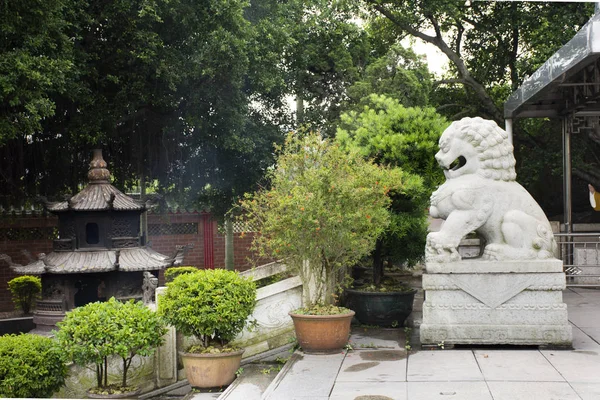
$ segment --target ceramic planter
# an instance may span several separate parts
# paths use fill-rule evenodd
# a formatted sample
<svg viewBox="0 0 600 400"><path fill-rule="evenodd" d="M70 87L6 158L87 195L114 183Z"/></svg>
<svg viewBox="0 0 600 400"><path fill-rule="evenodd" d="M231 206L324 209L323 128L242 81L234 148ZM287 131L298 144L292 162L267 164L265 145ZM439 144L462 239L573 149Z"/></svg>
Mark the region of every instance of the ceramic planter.
<svg viewBox="0 0 600 400"><path fill-rule="evenodd" d="M325 354L338 352L346 346L349 338L351 321L355 313L352 311L346 314L326 315L308 315L289 313L294 323L296 333L296 337L303 351L307 353L320 353Z"/></svg>
<svg viewBox="0 0 600 400"><path fill-rule="evenodd" d="M346 289L347 301L347 306L352 308L356 313L356 317L360 323L368 325L374 325L388 327L402 327L406 319L412 311L414 298L416 290L408 292L367 292L350 289Z"/></svg>
<svg viewBox="0 0 600 400"><path fill-rule="evenodd" d="M179 352L182 358L187 379L189 383L192 387L207 388L219 387L228 385L234 381L236 372L239 369L244 349L235 352L211 354L200 354Z"/></svg>

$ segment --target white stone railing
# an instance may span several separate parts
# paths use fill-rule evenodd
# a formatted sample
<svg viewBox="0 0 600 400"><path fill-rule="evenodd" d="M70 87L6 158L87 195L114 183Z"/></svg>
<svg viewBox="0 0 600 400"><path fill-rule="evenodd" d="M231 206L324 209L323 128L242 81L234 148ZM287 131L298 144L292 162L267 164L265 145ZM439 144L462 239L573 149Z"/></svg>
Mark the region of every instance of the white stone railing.
<svg viewBox="0 0 600 400"><path fill-rule="evenodd" d="M293 276L257 289L257 304L250 320L256 322L254 329L246 329L234 340L235 344L246 349L243 357L248 357L287 344L294 335L294 329L292 321L287 312L302 307L302 283L298 276ZM289 271L286 265L280 262L274 262L242 273L240 275L252 277L256 281L281 273Z"/></svg>

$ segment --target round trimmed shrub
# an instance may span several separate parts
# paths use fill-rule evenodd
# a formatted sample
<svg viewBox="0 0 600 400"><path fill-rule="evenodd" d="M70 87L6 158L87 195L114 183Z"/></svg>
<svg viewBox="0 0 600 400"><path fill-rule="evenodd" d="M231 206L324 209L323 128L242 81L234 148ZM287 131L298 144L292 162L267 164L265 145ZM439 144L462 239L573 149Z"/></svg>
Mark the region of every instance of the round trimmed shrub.
<svg viewBox="0 0 600 400"><path fill-rule="evenodd" d="M66 361L63 350L57 345L56 341L50 338L31 334L23 334L19 335L8 335L0 336L0 397L18 397L22 398L45 397L50 397L64 384L67 373Z"/></svg>
<svg viewBox="0 0 600 400"><path fill-rule="evenodd" d="M162 320L157 314L142 303L131 300L125 303L118 301L114 297L105 302L90 303L82 307L78 307L67 313L65 319L58 323L59 329L57 336L62 348L74 363L84 366L95 363L96 369L97 387L101 389L109 387L108 376L108 357L115 356L121 357L123 368L120 385L127 388L127 374L132 361L135 355L148 356L152 355L157 347L163 343L166 329Z"/></svg>
<svg viewBox="0 0 600 400"><path fill-rule="evenodd" d="M39 298L42 290L41 279L35 276L25 275L13 279L8 282L8 287L12 295L12 299L16 307L22 309L25 314L28 314L32 308L35 300Z"/></svg>
<svg viewBox="0 0 600 400"><path fill-rule="evenodd" d="M169 324L173 325L179 332L189 336L193 335L202 341L203 347L208 347L212 337L223 345L235 338L243 329L256 304L256 285L250 278L241 277L237 272L220 269L208 269L180 275L167 285L167 290L161 297L159 304L159 312Z"/></svg>
<svg viewBox="0 0 600 400"><path fill-rule="evenodd" d="M198 271L199 270L195 267L191 266L181 266L177 267L172 267L165 270L164 274L165 280L167 283L171 282L178 276L184 274L190 273L194 273Z"/></svg>

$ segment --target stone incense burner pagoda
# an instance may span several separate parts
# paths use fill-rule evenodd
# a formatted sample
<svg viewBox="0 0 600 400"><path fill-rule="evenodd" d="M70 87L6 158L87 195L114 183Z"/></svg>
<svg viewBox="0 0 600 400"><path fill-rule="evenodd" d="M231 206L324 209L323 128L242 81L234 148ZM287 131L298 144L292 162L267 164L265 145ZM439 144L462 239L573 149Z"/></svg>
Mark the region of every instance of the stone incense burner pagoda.
<svg viewBox="0 0 600 400"><path fill-rule="evenodd" d="M174 256L168 257L153 250L146 245L146 238L140 224L141 216L146 210L146 205L122 193L110 184L110 173L99 149L95 150L88 175L89 183L82 191L63 202L46 202L45 207L59 218L59 239L54 240L53 251L46 255L41 254L38 260L25 266L12 263L11 268L21 274L42 275L42 300L37 303L34 319L38 331L48 331L55 328L56 323L64 318L65 312L91 302L102 301L114 296L121 300L149 298L148 291L156 287L158 270L182 263L184 247L179 248Z"/></svg>

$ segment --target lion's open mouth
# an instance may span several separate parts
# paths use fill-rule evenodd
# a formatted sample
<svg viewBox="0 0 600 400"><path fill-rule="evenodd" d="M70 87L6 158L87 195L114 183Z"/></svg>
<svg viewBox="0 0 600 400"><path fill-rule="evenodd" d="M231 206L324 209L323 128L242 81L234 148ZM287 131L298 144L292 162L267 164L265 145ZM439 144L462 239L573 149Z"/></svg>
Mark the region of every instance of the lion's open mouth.
<svg viewBox="0 0 600 400"><path fill-rule="evenodd" d="M463 167L466 163L466 159L464 156L460 156L454 160L450 165L446 167L442 167L443 169L448 170L455 171Z"/></svg>

